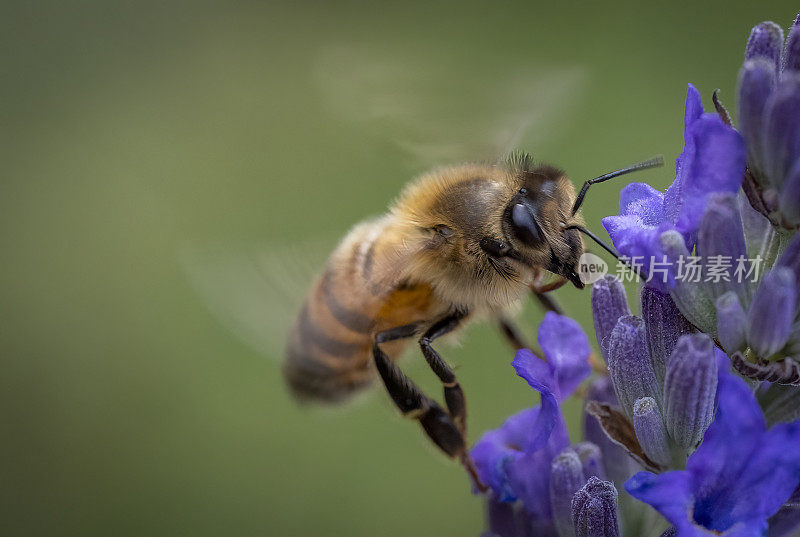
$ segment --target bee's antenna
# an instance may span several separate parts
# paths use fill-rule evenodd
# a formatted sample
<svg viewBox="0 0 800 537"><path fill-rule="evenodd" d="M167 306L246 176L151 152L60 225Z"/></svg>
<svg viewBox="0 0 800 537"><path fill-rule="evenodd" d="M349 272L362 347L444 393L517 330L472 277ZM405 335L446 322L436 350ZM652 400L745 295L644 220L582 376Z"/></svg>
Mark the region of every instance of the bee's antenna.
<svg viewBox="0 0 800 537"><path fill-rule="evenodd" d="M587 236L613 256L616 260L625 262L632 271L636 273L641 280L645 280L647 279L641 272L638 266L632 265L625 260L621 259L615 250L595 234L584 227L576 224L577 225L570 225L563 229L567 230L574 229Z"/></svg>
<svg viewBox="0 0 800 537"><path fill-rule="evenodd" d="M571 214L574 215L580 208L583 202L589 187L594 184L603 182L607 180L639 170L663 166L664 161L662 156L658 156L649 160L635 164L626 168L605 174L593 179L587 180L583 185L574 203Z"/></svg>

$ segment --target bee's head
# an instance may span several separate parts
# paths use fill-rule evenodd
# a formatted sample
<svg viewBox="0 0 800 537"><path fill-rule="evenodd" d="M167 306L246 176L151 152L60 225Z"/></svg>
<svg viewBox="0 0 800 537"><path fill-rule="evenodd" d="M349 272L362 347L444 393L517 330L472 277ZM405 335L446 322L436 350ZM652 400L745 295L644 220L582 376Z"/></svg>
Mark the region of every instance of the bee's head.
<svg viewBox="0 0 800 537"><path fill-rule="evenodd" d="M499 296L507 303L545 270L565 278L579 288L584 286L577 272L580 256L585 252L581 231L607 249L605 245L585 229L578 210L590 185L639 170L663 165L663 159L659 157L608 173L586 182L577 197L573 184L562 171L547 165L535 166L527 155L519 154L498 165L465 165L437 171L422 177L407 188L392 211L409 226L405 236L415 236L420 252L409 273L422 275L442 289L453 288L450 298L473 287L475 295Z"/></svg>
<svg viewBox="0 0 800 537"><path fill-rule="evenodd" d="M505 165L466 165L437 171L421 178L404 192L394 209L395 214L403 217L416 231L422 246L411 273L425 276L450 298L471 293L476 300L483 298L485 302L509 303L526 289L544 269L565 277L582 288L575 269L584 246L578 231L562 229L567 224L576 222L569 212L576 195L570 181L554 168L538 168L532 171L521 170Z"/></svg>
<svg viewBox="0 0 800 537"><path fill-rule="evenodd" d="M580 216L571 214L576 195L573 184L561 170L545 165L532 167L527 158L521 161L510 162L514 191L506 201L500 221L504 248L499 248L495 238L485 238L484 248L489 252L500 253L504 250L510 251L507 255L516 256L565 278L579 288L584 286L576 271L578 261L584 250L584 244L579 232L569 226L583 224Z"/></svg>

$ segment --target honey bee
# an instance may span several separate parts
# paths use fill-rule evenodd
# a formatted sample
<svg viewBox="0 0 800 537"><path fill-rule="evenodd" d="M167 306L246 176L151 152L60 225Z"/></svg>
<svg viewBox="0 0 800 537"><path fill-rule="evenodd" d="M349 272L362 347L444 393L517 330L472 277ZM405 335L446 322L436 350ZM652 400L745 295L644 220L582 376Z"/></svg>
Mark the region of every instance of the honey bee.
<svg viewBox="0 0 800 537"><path fill-rule="evenodd" d="M288 339L283 370L291 391L301 399L323 402L340 402L371 383L376 372L401 414L418 422L432 442L446 454L461 461L477 484L481 486L466 447L467 411L464 393L452 369L433 346L435 340L459 329L472 319L495 319L505 335L517 349L523 345L505 314L531 290L553 309L557 306L543 294L569 282L582 289L577 263L585 248L581 232L598 241L584 226L579 210L590 185L639 169L661 165L661 159L650 160L585 182L579 194L563 170L547 165L535 165L529 155L519 154L497 164L468 164L436 170L410 183L384 216L356 225L344 238L328 260L322 274L312 285ZM421 391L394 362L414 337L422 353L444 388L444 406Z"/></svg>

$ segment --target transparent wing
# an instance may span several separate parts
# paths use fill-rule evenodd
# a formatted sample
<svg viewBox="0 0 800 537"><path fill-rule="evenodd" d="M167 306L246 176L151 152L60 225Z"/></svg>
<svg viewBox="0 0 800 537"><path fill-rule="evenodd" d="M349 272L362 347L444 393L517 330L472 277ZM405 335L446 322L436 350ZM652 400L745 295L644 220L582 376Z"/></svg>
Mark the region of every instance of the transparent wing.
<svg viewBox="0 0 800 537"><path fill-rule="evenodd" d="M236 246L217 244L196 244L184 248L181 257L182 267L193 287L219 322L254 350L280 360L288 331L316 274L320 272L336 241L319 239L287 246L271 244Z"/></svg>
<svg viewBox="0 0 800 537"><path fill-rule="evenodd" d="M376 137L385 139L407 154L409 168L417 170L438 165L480 160L493 160L524 144L526 148L535 150L545 137L554 137L579 100L586 83L585 70L580 66L566 67L541 66L533 72L499 72L492 77L474 75L466 68L455 78L442 72L441 66L452 60L445 57L405 57L356 46L331 45L319 54L312 75L323 98L331 110L346 120L359 122Z"/></svg>
<svg viewBox="0 0 800 537"><path fill-rule="evenodd" d="M586 80L584 68L543 66L529 72L528 67L511 72L497 67L495 76L473 74L466 66L456 79L441 70L441 65L451 65L453 59L443 55L422 59L413 52L388 54L365 46L329 44L321 50L312 66L311 77L327 107L344 121L357 122L370 139L394 145L405 157L404 164L410 172L417 173L431 167L468 161L493 160L522 145L535 152L546 137L556 136L581 96ZM183 267L191 282L210 310L224 326L257 351L280 358L285 337L311 282L335 244L335 240L312 240L302 244L287 246L268 244L257 246L195 245L186 249L182 257Z"/></svg>

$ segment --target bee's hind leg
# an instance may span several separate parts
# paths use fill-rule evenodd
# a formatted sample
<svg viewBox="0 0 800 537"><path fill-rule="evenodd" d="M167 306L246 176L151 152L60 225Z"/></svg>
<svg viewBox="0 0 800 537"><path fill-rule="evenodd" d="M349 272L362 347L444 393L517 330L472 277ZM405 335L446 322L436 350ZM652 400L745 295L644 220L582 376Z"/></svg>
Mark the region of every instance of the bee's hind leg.
<svg viewBox="0 0 800 537"><path fill-rule="evenodd" d="M413 336L420 326L413 323L376 333L373 344L373 355L377 369L388 392L395 404L404 416L418 420L428 437L444 452L450 457L459 458L478 488L485 490L467 450L466 440L461 430L448 412L444 411L438 403L423 393L382 350L380 344Z"/></svg>

